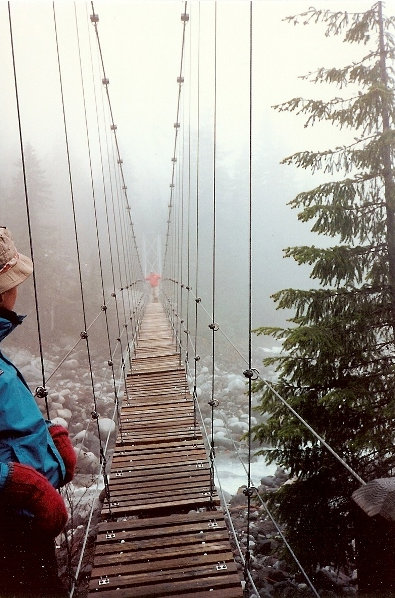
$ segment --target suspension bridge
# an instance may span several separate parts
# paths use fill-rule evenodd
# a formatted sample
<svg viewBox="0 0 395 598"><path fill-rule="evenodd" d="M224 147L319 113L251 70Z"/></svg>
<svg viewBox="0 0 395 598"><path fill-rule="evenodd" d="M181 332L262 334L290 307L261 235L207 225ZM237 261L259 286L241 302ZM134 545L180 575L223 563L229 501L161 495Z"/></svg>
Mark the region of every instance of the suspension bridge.
<svg viewBox="0 0 395 598"><path fill-rule="evenodd" d="M184 595L234 597L242 596L241 582L230 546L228 532L213 481L192 397L189 392L185 369L180 366L171 327L160 303L149 303L143 318L132 369L127 381L129 398L121 408L120 429L112 462L109 490L111 498L101 513L104 520L99 526L94 564L90 584L90 595L111 596L179 596Z"/></svg>
<svg viewBox="0 0 395 598"><path fill-rule="evenodd" d="M252 480L252 382L258 378L362 488L366 482L260 374L252 355L253 217L253 98L254 18L255 2L244 3L242 18L247 34L244 61L248 139L243 150L245 189L233 222L242 227L236 253L229 246L229 232L219 253L219 212L229 217L228 203L218 194L220 171L218 156L218 3L183 2L177 3L179 34L174 66L176 90L165 204L163 235L143 236L143 253L135 229L133 199L121 133L118 129L98 12L93 2L82 5L53 2L41 8L43 28L50 33L51 72L46 78L56 83L57 112L52 125L62 144L52 168L52 178L62 182L51 205L44 196L45 185L26 133L30 105L26 100L24 63L30 64L31 44L23 54L26 16L13 1L0 5L7 28L0 36L9 40L6 78L15 113L12 126L17 132L20 167L17 188L4 200L11 230L28 243L35 266L33 288L41 377L37 382L37 400L46 416L66 424L75 443L80 465L76 480L63 491L72 515L63 539L58 539L68 557L66 577L69 582L70 596L129 597L172 596L234 598L259 594L254 579L251 514L253 508L270 521L292 557L307 592L318 598L318 591ZM234 441L235 454L245 470L245 525L243 546L233 525L216 466L214 423L220 402L217 390L218 337L222 337L222 353L231 353L243 382L244 412L247 417L247 458L241 459ZM236 347L219 318L230 299L238 305L243 297L244 348ZM205 18L211 33L206 42L212 50L211 99L209 117L200 105L204 96L201 40ZM243 273L228 285L219 283L219 270L225 259L232 265L243 254ZM198 377L204 373L210 387L205 396L209 417L203 417ZM148 271L161 272L159 297L149 292ZM104 497L91 551L87 554L100 493ZM203 138L202 118L208 120L212 129L209 150ZM69 382L63 372L74 362L81 368L73 371L78 381ZM79 586L87 568L89 572L86 592ZM211 170L209 186L202 176L202 170ZM67 380L67 390L51 392ZM68 45L71 30L73 57ZM79 129L73 127L77 110ZM74 392L76 403L67 402Z"/></svg>

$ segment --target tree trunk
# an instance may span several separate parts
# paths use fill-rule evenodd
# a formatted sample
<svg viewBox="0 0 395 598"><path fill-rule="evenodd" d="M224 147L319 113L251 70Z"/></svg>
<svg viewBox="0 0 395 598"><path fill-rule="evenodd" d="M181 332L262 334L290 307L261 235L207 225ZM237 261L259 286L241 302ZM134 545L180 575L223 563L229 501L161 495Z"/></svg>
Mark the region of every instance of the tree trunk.
<svg viewBox="0 0 395 598"><path fill-rule="evenodd" d="M392 172L392 162L391 149L389 143L385 142L382 149L383 174L386 211L387 235L387 240L389 267L389 281L391 294L392 314L392 326L395 338L395 184ZM380 74L384 89L389 91L388 86L388 78L384 37L384 27L382 11L382 2L378 1L379 38L380 62ZM389 113L384 92L382 100L382 127L384 135L390 131L390 122Z"/></svg>

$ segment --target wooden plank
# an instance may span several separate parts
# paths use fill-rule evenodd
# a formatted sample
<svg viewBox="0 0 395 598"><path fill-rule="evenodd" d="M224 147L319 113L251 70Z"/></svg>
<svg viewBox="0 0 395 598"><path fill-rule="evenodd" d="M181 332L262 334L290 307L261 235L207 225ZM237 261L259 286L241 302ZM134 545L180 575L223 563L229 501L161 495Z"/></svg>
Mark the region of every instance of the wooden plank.
<svg viewBox="0 0 395 598"><path fill-rule="evenodd" d="M95 559L90 582L89 598L94 595L104 598L158 598L187 596L198 598L242 598L240 578L230 547L229 534L211 478L212 474L201 432L197 424L193 401L187 385L185 371L176 352L171 329L166 320L160 304L149 304L139 332L139 341L132 364L132 372L127 375L127 394L122 403L120 429L114 450L109 479L110 505L104 503L96 541Z"/></svg>

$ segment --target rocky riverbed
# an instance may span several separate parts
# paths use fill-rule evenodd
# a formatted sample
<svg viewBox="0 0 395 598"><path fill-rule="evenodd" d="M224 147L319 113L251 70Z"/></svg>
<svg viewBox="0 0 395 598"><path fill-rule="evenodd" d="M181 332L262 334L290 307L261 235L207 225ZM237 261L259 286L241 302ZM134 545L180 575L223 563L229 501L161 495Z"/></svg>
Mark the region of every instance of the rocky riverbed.
<svg viewBox="0 0 395 598"><path fill-rule="evenodd" d="M73 483L68 485L65 497L71 516L67 537L67 549L65 542L59 551L62 576L67 580L68 563L71 558L73 572L77 567L88 521L92 518L91 530L87 539L85 559L82 564L79 584L74 595L82 598L86 593L86 582L89 578L95 534L95 522L101 509L100 496L103 485L98 455L101 444L112 446L116 430L112 420L117 408L114 399L114 382L111 378L108 363L94 363L94 388L84 360L84 351L76 352L66 360L49 380L47 404L44 399L37 399L43 414L47 417L47 406L50 419L67 427L78 457L77 474ZM246 468L248 456L246 435L249 418L245 378L224 367L217 367L215 373L215 404L213 419L209 402L212 394L209 358L201 362L197 382L197 392L202 419L210 442L213 429L216 452L217 487L223 491L243 556L247 546L247 499L243 491L247 482ZM267 515L261 503L254 498L251 502L249 547L251 555L251 572L260 598L295 597L306 598L313 595L303 574L294 574L278 555L282 540L278 530ZM315 573L314 584L324 598L356 595L355 579L326 567ZM252 482L262 497L287 482L287 474L275 466L267 466L262 456L253 458L251 464ZM14 350L13 358L32 388L40 385L40 363L26 350ZM61 351L55 347L50 361L45 362L47 371L53 372L61 359ZM243 573L242 559L234 541L235 560ZM254 412L251 424L257 424L260 416ZM250 587L249 598L258 597ZM257 398L252 396L252 407L256 406ZM252 445L252 450L261 449L271 449ZM109 465L111 460L111 449L108 453Z"/></svg>

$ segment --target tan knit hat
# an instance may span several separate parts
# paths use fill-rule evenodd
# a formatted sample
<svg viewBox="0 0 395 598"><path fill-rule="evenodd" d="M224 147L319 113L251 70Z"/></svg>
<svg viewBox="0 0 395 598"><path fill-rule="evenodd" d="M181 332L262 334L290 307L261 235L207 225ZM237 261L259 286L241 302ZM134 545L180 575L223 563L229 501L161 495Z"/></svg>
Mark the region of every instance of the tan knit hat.
<svg viewBox="0 0 395 598"><path fill-rule="evenodd" d="M11 232L5 227L0 227L0 294L18 285L33 273L33 264L30 258L18 252L13 242Z"/></svg>

